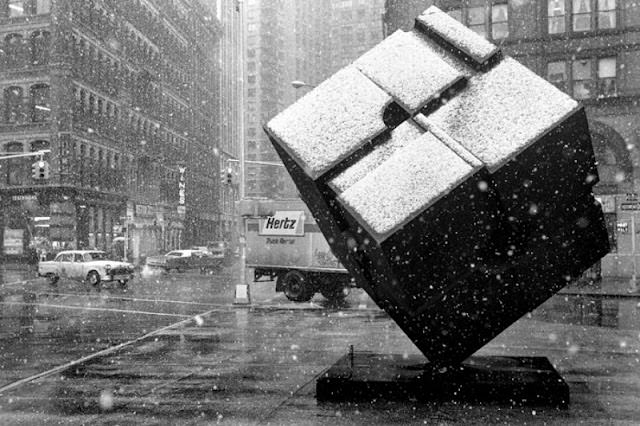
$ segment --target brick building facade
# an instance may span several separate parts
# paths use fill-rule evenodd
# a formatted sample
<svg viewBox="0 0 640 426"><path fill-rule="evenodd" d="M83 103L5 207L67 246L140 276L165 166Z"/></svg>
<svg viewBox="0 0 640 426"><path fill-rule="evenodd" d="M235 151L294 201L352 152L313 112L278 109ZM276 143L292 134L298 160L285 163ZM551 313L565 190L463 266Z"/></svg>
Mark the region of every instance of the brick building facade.
<svg viewBox="0 0 640 426"><path fill-rule="evenodd" d="M639 106L640 94L640 2L613 0L536 0L502 1L470 0L461 1L387 0L385 25L388 35L399 28L406 29L412 27L415 16L433 4L500 46L505 53L515 58L584 104L588 115L591 134L597 158L600 182L593 190L603 206L607 220L612 251L595 268L602 276L635 280L640 273L640 144Z"/></svg>
<svg viewBox="0 0 640 426"><path fill-rule="evenodd" d="M0 0L0 152L16 154L48 149L43 159L51 166L48 179L34 179L31 174L32 157L0 160L0 255L6 258L23 258L43 249L51 253L66 247L93 247L122 253L127 246L130 259L137 260L160 251L214 239L217 234L219 183L218 163L215 157L219 116L219 75L217 47L220 33L219 22L194 1L184 0L164 1L142 0L127 2L111 0Z"/></svg>

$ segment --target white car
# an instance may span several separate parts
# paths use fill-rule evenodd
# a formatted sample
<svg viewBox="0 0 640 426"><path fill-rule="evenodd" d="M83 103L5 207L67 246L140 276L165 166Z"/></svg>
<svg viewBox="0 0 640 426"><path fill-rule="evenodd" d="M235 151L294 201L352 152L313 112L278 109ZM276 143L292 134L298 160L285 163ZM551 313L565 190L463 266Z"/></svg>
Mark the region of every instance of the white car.
<svg viewBox="0 0 640 426"><path fill-rule="evenodd" d="M132 264L124 262L109 260L107 255L104 251L88 250L71 250L59 252L53 261L41 261L38 265L38 275L47 278L51 284L56 284L60 278L69 278L79 280L84 280L93 286L97 286L102 281L116 281L123 287L133 278L134 272L134 268Z"/></svg>

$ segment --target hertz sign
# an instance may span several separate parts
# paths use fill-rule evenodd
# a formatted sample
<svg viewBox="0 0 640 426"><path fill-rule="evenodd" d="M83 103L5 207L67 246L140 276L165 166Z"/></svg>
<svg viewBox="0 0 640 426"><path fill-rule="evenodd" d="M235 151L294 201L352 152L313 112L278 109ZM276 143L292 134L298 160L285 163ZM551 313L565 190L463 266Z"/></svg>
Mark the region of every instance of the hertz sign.
<svg viewBox="0 0 640 426"><path fill-rule="evenodd" d="M260 219L259 231L259 235L272 236L304 236L304 211L276 211L275 215Z"/></svg>

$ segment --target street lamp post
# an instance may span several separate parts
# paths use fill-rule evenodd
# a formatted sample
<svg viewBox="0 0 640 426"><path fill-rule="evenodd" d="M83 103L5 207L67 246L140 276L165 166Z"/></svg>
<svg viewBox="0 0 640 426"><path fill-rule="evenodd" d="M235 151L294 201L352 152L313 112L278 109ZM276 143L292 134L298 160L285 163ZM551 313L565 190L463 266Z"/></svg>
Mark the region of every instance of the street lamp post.
<svg viewBox="0 0 640 426"><path fill-rule="evenodd" d="M309 84L303 81L297 80L295 80L291 82L292 87L296 89L298 89L302 87L307 87L314 88L317 86L310 84Z"/></svg>
<svg viewBox="0 0 640 426"><path fill-rule="evenodd" d="M235 304L243 304L250 303L250 292L249 287L246 281L246 228L245 217L238 218L238 226L242 226L240 245L240 272L239 283L236 287L236 291ZM242 201L245 197L245 164L256 165L262 165L284 167L283 163L271 161L245 160L244 161L237 159L230 158L226 160L229 163L238 163L240 171L240 176L239 199Z"/></svg>

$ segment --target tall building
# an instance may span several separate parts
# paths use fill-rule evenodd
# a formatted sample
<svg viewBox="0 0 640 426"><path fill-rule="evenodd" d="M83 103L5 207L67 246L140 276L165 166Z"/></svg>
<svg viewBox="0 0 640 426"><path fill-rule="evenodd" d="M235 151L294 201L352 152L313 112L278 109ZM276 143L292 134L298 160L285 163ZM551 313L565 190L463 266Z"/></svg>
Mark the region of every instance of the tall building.
<svg viewBox="0 0 640 426"><path fill-rule="evenodd" d="M237 215L235 209L235 202L239 200L241 195L242 165L240 161L243 156L242 150L244 146L245 130L245 52L245 10L244 3L238 0L206 0L216 12L222 27L222 36L220 46L220 88L219 105L221 116L219 130L220 134L219 138L220 142L218 153L221 183L220 188L220 201L219 238L237 244Z"/></svg>
<svg viewBox="0 0 640 426"><path fill-rule="evenodd" d="M289 89L290 83L294 78L295 66L292 24L294 17L294 0L247 0L244 4L246 15L246 50L246 136L245 159L245 189L247 197L259 197L280 198L287 197L293 189L287 174L279 159L262 129L262 125L293 101L293 92Z"/></svg>
<svg viewBox="0 0 640 426"><path fill-rule="evenodd" d="M289 86L289 90L293 89L297 98L308 92L310 86L314 86L326 79L331 73L332 66L329 57L331 50L331 40L329 36L331 32L331 2L312 0L296 0L295 20L294 24L295 44L295 80L310 85L297 88Z"/></svg>
<svg viewBox="0 0 640 426"><path fill-rule="evenodd" d="M381 41L384 35L382 18L385 10L385 0L330 0L331 11L329 40L330 44L328 52L328 58L330 62L330 74L349 64Z"/></svg>
<svg viewBox="0 0 640 426"><path fill-rule="evenodd" d="M0 159L0 232L1 254L5 257L23 257L37 250L56 251L66 247L93 247L109 250L126 250L135 261L164 250L216 239L219 219L219 168L215 150L219 147L219 53L220 23L200 3L190 0L121 2L116 0L0 0L0 149L4 156L48 150L43 159L49 167L48 177L32 171L32 164L38 157L17 157Z"/></svg>
<svg viewBox="0 0 640 426"><path fill-rule="evenodd" d="M602 277L630 278L633 284L640 273L640 125L638 121L640 110L640 45L634 41L640 36L640 2L617 0L573 0L491 1L480 0L452 1L413 1L388 0L385 21L388 35L399 28L408 29L412 27L415 16L434 3L453 17L501 47L503 51L578 100L585 106L598 165L600 182L595 188L596 195L602 203L608 225L612 251L601 262Z"/></svg>
<svg viewBox="0 0 640 426"><path fill-rule="evenodd" d="M245 0L247 19L247 81L246 164L246 192L249 197L285 198L296 197L297 191L274 151L261 126L306 92L355 59L383 39L382 16L384 9L384 0ZM304 86L297 88L292 87L292 81L304 82Z"/></svg>

